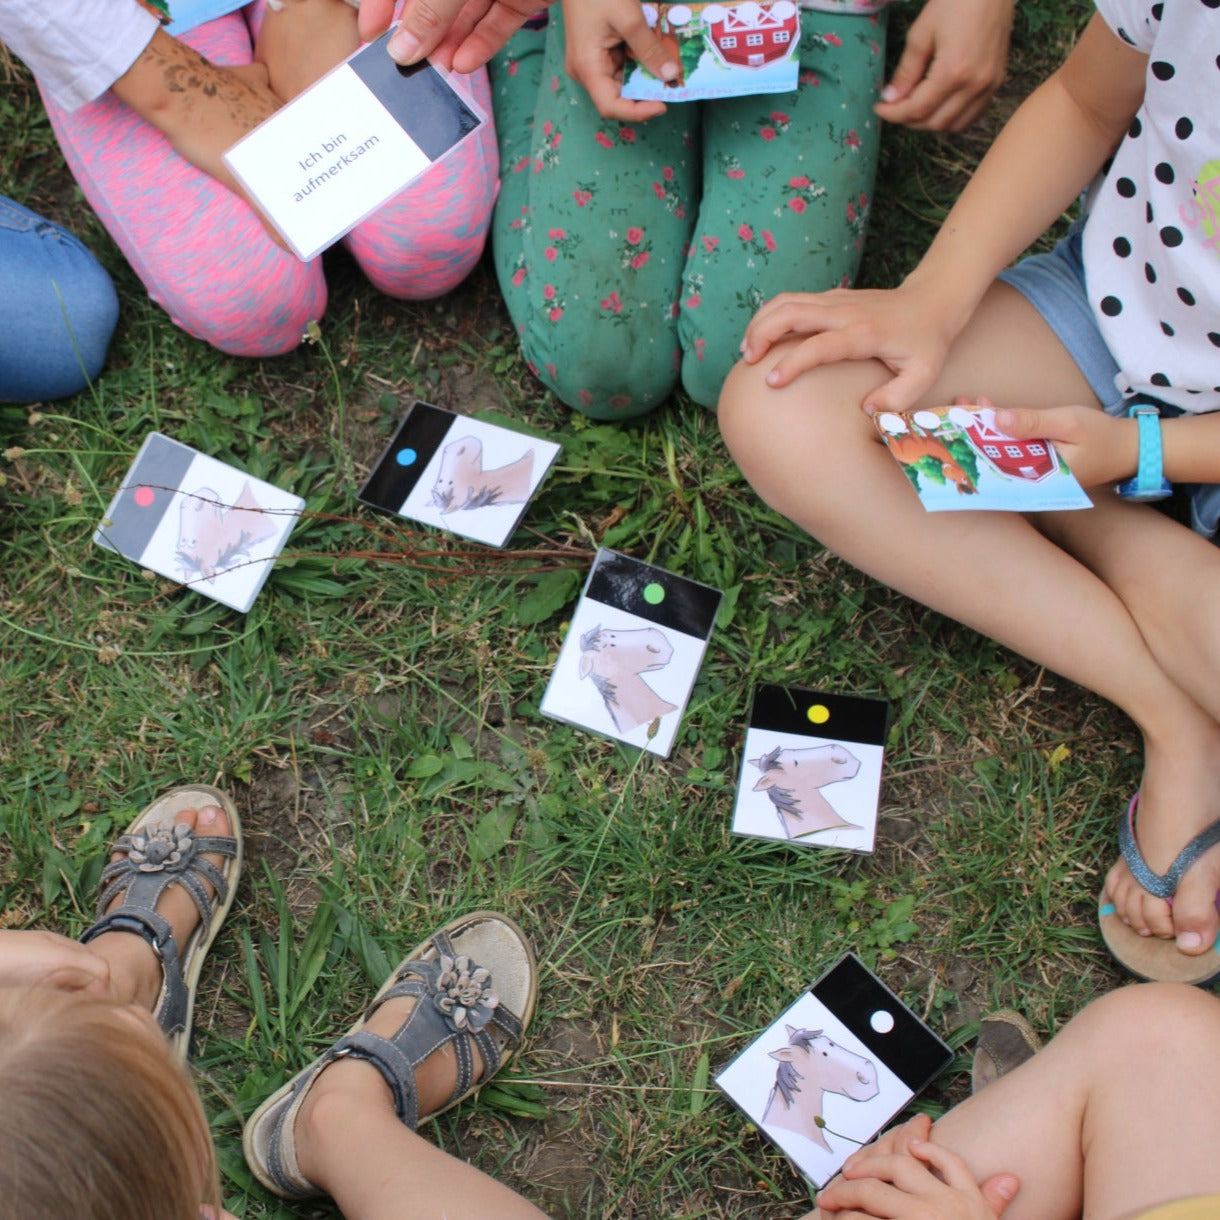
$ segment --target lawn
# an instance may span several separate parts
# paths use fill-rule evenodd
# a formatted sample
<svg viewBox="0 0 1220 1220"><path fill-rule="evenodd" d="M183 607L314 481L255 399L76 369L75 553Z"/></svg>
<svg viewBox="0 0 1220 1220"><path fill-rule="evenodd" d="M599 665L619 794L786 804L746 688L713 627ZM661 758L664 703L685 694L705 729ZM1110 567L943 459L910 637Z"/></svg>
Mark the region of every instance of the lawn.
<svg viewBox="0 0 1220 1220"><path fill-rule="evenodd" d="M713 1072L843 951L854 950L962 1053L918 1105L938 1109L964 1094L972 1022L993 1006L1019 1007L1046 1034L1085 1001L1121 982L1094 929L1094 898L1114 849L1114 823L1140 773L1139 737L1124 717L1086 692L860 576L766 509L734 470L710 414L679 398L638 425L593 425L554 402L523 366L487 264L449 299L414 306L379 297L340 256L331 262L332 302L319 334L290 356L262 362L226 358L176 330L144 294L67 177L30 81L19 72L0 94L7 148L0 189L81 231L117 279L124 311L107 370L93 391L63 403L0 410L0 877L5 925L79 931L89 922L102 849L161 788L196 780L230 789L246 821L249 863L236 908L205 972L196 1020L197 1074L220 1150L227 1206L240 1217L331 1215L326 1207L283 1207L255 1186L240 1157L241 1118L345 1026L393 961L443 919L478 906L506 910L529 931L543 965L539 1011L518 1064L478 1099L430 1127L440 1145L501 1177L555 1216L799 1216L811 1195L786 1162L707 1081ZM540 717L538 706L582 580L597 546L610 546L725 590L725 602L672 757L664 761ZM252 612L242 617L93 547L89 538L141 441L154 428L306 497L309 510ZM734 838L728 828L751 684L764 679L883 697L893 705L876 853L863 856ZM416 397L559 439L564 453L509 549L495 552L370 513L353 494L407 404ZM1060 57L1085 14L1079 4L1042 0L1020 7L1013 76L985 130L946 139L889 133L863 280L891 284L918 255L1004 112Z"/></svg>

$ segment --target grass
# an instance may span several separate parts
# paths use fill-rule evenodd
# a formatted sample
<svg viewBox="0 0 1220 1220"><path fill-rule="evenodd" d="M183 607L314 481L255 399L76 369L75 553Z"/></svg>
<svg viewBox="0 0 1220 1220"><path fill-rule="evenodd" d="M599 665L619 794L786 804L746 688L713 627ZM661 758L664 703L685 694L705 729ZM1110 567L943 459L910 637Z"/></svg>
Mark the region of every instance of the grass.
<svg viewBox="0 0 1220 1220"><path fill-rule="evenodd" d="M810 1195L784 1161L707 1082L716 1069L837 955L854 949L940 1031L961 1045L982 1010L1018 1006L1044 1032L1117 979L1092 927L1092 900L1113 849L1113 821L1139 774L1138 736L1124 718L1086 693L859 576L764 508L732 468L710 415L680 400L635 427L610 428L570 415L540 390L521 362L487 267L446 301L412 306L379 298L340 257L332 265L332 305L317 340L274 362L229 360L183 335L149 302L66 178L30 82L19 73L0 101L11 142L0 189L73 225L99 252L119 283L124 314L106 374L91 393L33 410L0 408L0 547L0 887L5 924L78 931L88 922L103 847L160 788L186 780L218 782L233 790L247 825L250 863L237 906L203 979L196 1064L221 1156L228 1207L241 1217L328 1215L327 1207L284 1209L255 1187L239 1156L240 1119L347 1024L362 997L427 930L464 908L501 907L527 926L544 967L539 1012L519 1063L479 1100L431 1127L437 1140L562 1216L799 1216ZM594 546L611 545L725 589L728 597L673 755L664 762L540 718L537 705ZM310 511L250 615L239 617L93 548L89 536L142 438L154 427L302 494ZM895 705L876 854L860 858L732 838L727 829L750 683L764 678L887 697ZM557 436L565 452L509 552L488 552L357 510L352 490L413 396ZM986 142L987 133L940 139L890 131L863 281L892 284L924 246ZM1005 108L1057 59L1082 18L1079 4L1023 5ZM960 1070L943 1077L920 1104L949 1105L967 1086Z"/></svg>

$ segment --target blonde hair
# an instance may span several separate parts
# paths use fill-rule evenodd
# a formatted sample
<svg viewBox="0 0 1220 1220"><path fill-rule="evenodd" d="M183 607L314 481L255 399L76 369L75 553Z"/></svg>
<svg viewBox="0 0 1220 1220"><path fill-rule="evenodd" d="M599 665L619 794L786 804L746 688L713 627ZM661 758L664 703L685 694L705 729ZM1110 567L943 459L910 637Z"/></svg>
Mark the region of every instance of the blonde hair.
<svg viewBox="0 0 1220 1220"><path fill-rule="evenodd" d="M44 987L0 992L0 1195L6 1220L198 1220L201 1204L219 1205L219 1185L215 1156L206 1120L193 1085L153 1027L142 1029L136 1014L107 1001Z"/></svg>

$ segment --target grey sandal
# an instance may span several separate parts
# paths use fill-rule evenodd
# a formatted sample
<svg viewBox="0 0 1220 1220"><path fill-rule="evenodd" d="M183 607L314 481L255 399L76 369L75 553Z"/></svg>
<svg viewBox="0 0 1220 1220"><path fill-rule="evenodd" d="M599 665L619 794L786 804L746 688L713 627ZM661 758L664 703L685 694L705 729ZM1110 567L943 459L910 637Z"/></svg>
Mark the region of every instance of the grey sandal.
<svg viewBox="0 0 1220 1220"><path fill-rule="evenodd" d="M301 1173L296 1156L295 1125L302 1103L321 1072L334 1061L348 1056L369 1062L381 1075L390 1089L398 1118L412 1131L476 1092L512 1057L533 1014L537 990L537 969L531 947L514 921L493 912L478 912L452 921L409 954L379 990L362 1018L337 1042L269 1098L250 1117L243 1132L243 1148L249 1169L266 1189L284 1198L305 1199L322 1193ZM455 1084L445 1105L420 1118L414 1072L419 1065L446 1042L454 1048L457 1072ZM401 1027L389 1038L365 1030L364 1025L383 1003L403 996L417 999ZM472 1043L480 1053L484 1069L476 1082Z"/></svg>
<svg viewBox="0 0 1220 1220"><path fill-rule="evenodd" d="M153 1014L179 1059L187 1058L196 988L206 954L232 905L242 863L241 826L237 811L227 795L214 787L199 785L173 789L146 808L111 848L126 855L107 864L102 871L97 921L79 938L85 944L104 933L120 931L139 935L151 946L163 969L162 987ZM188 892L201 918L184 947L177 944L171 926L155 909L163 893L175 883ZM196 810L208 805L220 806L229 821L230 835L199 835L176 819L184 810ZM223 857L221 868L203 857L203 852ZM111 912L106 910L121 893L124 901ZM213 886L214 895L209 897L203 881Z"/></svg>

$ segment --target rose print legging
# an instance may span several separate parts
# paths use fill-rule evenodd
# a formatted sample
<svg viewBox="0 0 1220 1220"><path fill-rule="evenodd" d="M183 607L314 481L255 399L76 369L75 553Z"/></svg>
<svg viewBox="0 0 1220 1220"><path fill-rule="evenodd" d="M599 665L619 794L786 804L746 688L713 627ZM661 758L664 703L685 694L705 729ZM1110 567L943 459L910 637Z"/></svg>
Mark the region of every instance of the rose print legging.
<svg viewBox="0 0 1220 1220"><path fill-rule="evenodd" d="M850 283L858 266L876 168L880 124L872 112L884 66L884 15L802 13L799 89L792 93L671 105L663 117L636 126L601 119L582 87L565 76L561 6L553 5L546 26L521 30L493 62L490 74L502 169L501 193L492 225L496 273L532 370L566 403L596 419L625 419L651 410L679 384L699 403L714 408L747 323L762 302L781 291L816 291Z"/></svg>
<svg viewBox="0 0 1220 1220"><path fill-rule="evenodd" d="M87 199L150 293L180 328L234 356L270 356L298 346L309 323L323 315L327 293L320 258L304 263L272 242L249 204L179 155L160 132L110 93L70 114L43 97L64 156ZM342 240L377 289L399 298L422 299L441 295L456 286L476 263L484 246L497 188L497 154L490 121ZM182 34L182 40L214 63L227 66L249 64L264 0ZM481 71L469 78L473 96L485 113L490 109L486 76Z"/></svg>

